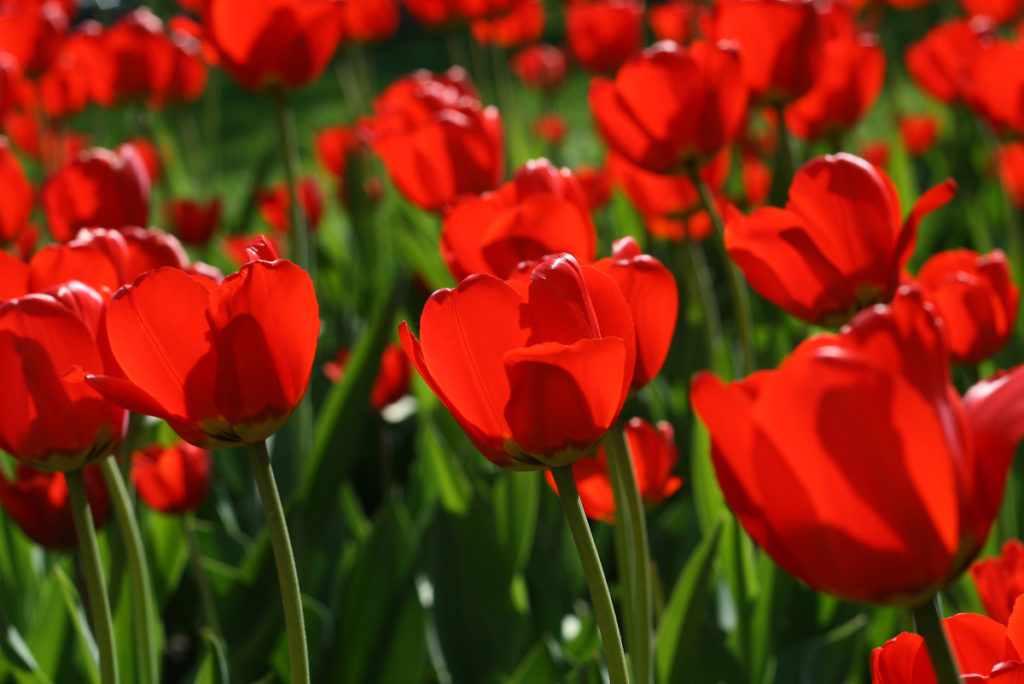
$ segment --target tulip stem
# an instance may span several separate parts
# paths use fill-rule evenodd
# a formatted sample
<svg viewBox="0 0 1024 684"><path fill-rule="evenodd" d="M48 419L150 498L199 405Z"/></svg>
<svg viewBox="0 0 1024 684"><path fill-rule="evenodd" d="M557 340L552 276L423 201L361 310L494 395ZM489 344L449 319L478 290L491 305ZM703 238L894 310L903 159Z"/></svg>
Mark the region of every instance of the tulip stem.
<svg viewBox="0 0 1024 684"><path fill-rule="evenodd" d="M261 441L247 445L248 452L267 521L282 596L291 665L291 680L293 684L309 683L309 668L303 611L297 571L282 504L278 491L265 441Z"/></svg>
<svg viewBox="0 0 1024 684"><path fill-rule="evenodd" d="M782 206L785 202L789 187L792 181L796 166L793 153L793 145L788 129L785 124L784 108L780 106L775 108L777 116L777 147L774 167L772 171L772 181L769 193L769 204L773 206Z"/></svg>
<svg viewBox="0 0 1024 684"><path fill-rule="evenodd" d="M955 658L941 624L941 614L938 601L938 593L932 599L914 607L912 611L917 631L924 639L931 660L938 684L959 684L961 680Z"/></svg>
<svg viewBox="0 0 1024 684"><path fill-rule="evenodd" d="M140 531L126 483L114 457L109 455L99 463L107 485L122 534L132 586L134 615L139 663L139 681L143 684L159 682L159 648L154 629L157 620L148 565Z"/></svg>
<svg viewBox="0 0 1024 684"><path fill-rule="evenodd" d="M618 422L605 434L604 443L610 466L616 473L611 482L621 491L615 491L616 515L616 526L623 524L631 531L626 537L631 540L632 546L627 553L632 559L629 610L633 614L634 630L632 637L635 641L629 644L636 684L652 684L652 603L651 570L645 512L636 477L635 469L622 424Z"/></svg>
<svg viewBox="0 0 1024 684"><path fill-rule="evenodd" d="M86 492L82 468L65 474L69 497L85 578L93 631L99 653L99 665L102 684L118 684L118 677L113 623L93 519Z"/></svg>
<svg viewBox="0 0 1024 684"><path fill-rule="evenodd" d="M585 516L574 478L571 465L551 469L583 568L594 608L606 658L611 684L628 684L629 680L622 641L609 590L600 559L593 537Z"/></svg>
<svg viewBox="0 0 1024 684"><path fill-rule="evenodd" d="M199 589L200 597L207 625L217 639L223 642L223 634L209 577L203 565L203 557L195 530L195 519L193 513L186 513L182 518L182 526L189 549L190 559L197 584Z"/></svg>
<svg viewBox="0 0 1024 684"><path fill-rule="evenodd" d="M741 348L741 364L737 377L744 376L754 371L756 367L751 308L749 294L738 268L732 260L725 247L724 238L725 229L723 219L716 206L711 192L695 165L690 170L691 180L698 191L704 208L708 214L720 245L726 267L729 286L734 305L734 312Z"/></svg>

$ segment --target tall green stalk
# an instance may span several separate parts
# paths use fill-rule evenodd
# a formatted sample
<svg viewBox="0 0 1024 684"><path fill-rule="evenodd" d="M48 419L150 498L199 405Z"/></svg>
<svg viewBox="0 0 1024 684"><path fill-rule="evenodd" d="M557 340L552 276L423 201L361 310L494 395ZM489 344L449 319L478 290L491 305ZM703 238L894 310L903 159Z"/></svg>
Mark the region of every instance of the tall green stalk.
<svg viewBox="0 0 1024 684"><path fill-rule="evenodd" d="M941 624L941 614L938 602L938 594L933 599L916 606L912 610L917 632L923 637L931 660L938 684L960 684L961 680L956 662Z"/></svg>

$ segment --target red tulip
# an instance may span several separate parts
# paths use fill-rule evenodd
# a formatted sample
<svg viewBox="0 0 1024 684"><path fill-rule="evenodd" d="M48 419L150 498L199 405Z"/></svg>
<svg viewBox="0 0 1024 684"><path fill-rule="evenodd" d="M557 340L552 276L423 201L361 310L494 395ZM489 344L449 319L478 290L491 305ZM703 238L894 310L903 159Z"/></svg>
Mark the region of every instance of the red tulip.
<svg viewBox="0 0 1024 684"><path fill-rule="evenodd" d="M169 267L148 272L113 296L104 320L111 354L119 366L113 374L87 376L90 385L110 400L136 412L163 418L186 441L208 449L262 441L282 427L305 394L316 346L319 324L317 301L310 276L294 264L266 251L264 259L253 260L218 284Z"/></svg>
<svg viewBox="0 0 1024 684"><path fill-rule="evenodd" d="M959 0L959 4L967 14L973 17L978 16L985 16L998 23L1005 23L1009 22L1019 15L1022 5L1021 0Z"/></svg>
<svg viewBox="0 0 1024 684"><path fill-rule="evenodd" d="M223 240L223 253L241 268L253 258L250 248L256 240L264 240L269 243L275 254L286 254L287 243L281 239L281 233L273 233L268 235L255 235L237 234L225 236Z"/></svg>
<svg viewBox="0 0 1024 684"><path fill-rule="evenodd" d="M0 504L8 515L20 526L27 536L44 547L55 550L68 550L78 545L65 477L62 472L44 473L25 464L18 464L14 478L10 481L0 472ZM86 467L83 472L87 499L95 525L98 529L105 523L109 510L109 498L104 481L98 467Z"/></svg>
<svg viewBox="0 0 1024 684"><path fill-rule="evenodd" d="M984 257L968 249L958 249L935 254L921 268L917 277L926 297L934 306L944 322L949 341L951 359L958 363L976 363L993 355L1007 343L1015 325L1019 300L1019 290L1012 280L1009 265L1004 252L997 250Z"/></svg>
<svg viewBox="0 0 1024 684"><path fill-rule="evenodd" d="M99 101L108 107L120 101L145 99L155 92L159 92L170 79L174 67L171 43L163 33L163 22L149 8L141 7L124 16L102 34L101 43L103 51L111 64L110 83Z"/></svg>
<svg viewBox="0 0 1024 684"><path fill-rule="evenodd" d="M379 155L398 189L414 204L428 210L439 210L462 194L486 192L498 184L503 173L504 157L501 116L495 107L483 107L462 68L454 67L441 76L420 70L392 84L374 102L375 117L365 124L374 150Z"/></svg>
<svg viewBox="0 0 1024 684"><path fill-rule="evenodd" d="M124 410L104 400L79 377L81 373L65 375L74 368L102 371L106 366L95 341L96 323L103 306L102 296L81 283L70 283L48 294L32 294L0 304L0 375L4 378L5 390L0 396L0 447L17 458L47 472L76 470L111 453L123 437L127 415Z"/></svg>
<svg viewBox="0 0 1024 684"><path fill-rule="evenodd" d="M140 155L133 146L123 146L115 152L101 148L92 148L77 155L48 178L42 192L42 198L51 234L56 241L67 241L82 227L116 228L146 225L149 219L150 180Z"/></svg>
<svg viewBox="0 0 1024 684"><path fill-rule="evenodd" d="M996 169L1006 192L1013 204L1019 207L1024 207L1024 143L1018 142L1012 142L1001 145L998 149L996 155Z"/></svg>
<svg viewBox="0 0 1024 684"><path fill-rule="evenodd" d="M356 129L348 126L331 126L321 130L316 136L314 144L314 150L319 161L334 177L343 180L347 171L348 160L350 156L362 149L362 142Z"/></svg>
<svg viewBox="0 0 1024 684"><path fill-rule="evenodd" d="M513 72L526 86L539 89L554 89L561 85L565 78L566 72L566 59L564 50L550 45L542 44L536 44L522 49L513 56L510 65Z"/></svg>
<svg viewBox="0 0 1024 684"><path fill-rule="evenodd" d="M211 455L209 451L184 442L180 442L168 447L153 445L132 454L131 476L141 499L151 508L166 514L179 514L197 510L201 505L209 489L211 478Z"/></svg>
<svg viewBox="0 0 1024 684"><path fill-rule="evenodd" d="M52 62L69 27L70 19L67 11L60 3L43 0L8 0L0 10L0 45L18 61L24 71L33 74L43 72Z"/></svg>
<svg viewBox="0 0 1024 684"><path fill-rule="evenodd" d="M401 341L414 366L449 410L478 449L495 464L520 471L564 466L587 454L618 416L629 390L636 353L635 335L629 306L614 281L595 267L581 266L570 255L549 256L534 267L528 283L521 280L504 281L488 274L469 276L454 289L435 291L423 309L418 340L403 321L399 329Z"/></svg>
<svg viewBox="0 0 1024 684"><path fill-rule="evenodd" d="M978 684L993 682L1000 684L1019 684L1024 676L1024 642L1021 629L1021 620L1024 615L1024 604L1015 605L1007 626L984 616L968 613L962 613L942 620L942 627L959 667L963 681ZM872 651L871 659L872 684L938 684L923 637L917 634L903 632Z"/></svg>
<svg viewBox="0 0 1024 684"><path fill-rule="evenodd" d="M151 184L158 182L162 176L162 165L159 152L154 144L144 137L136 137L129 140L117 148L117 152L123 155L126 147L132 147L142 160Z"/></svg>
<svg viewBox="0 0 1024 684"><path fill-rule="evenodd" d="M347 0L344 4L344 34L347 39L365 43L383 41L393 37L399 28L400 16L397 0Z"/></svg>
<svg viewBox="0 0 1024 684"><path fill-rule="evenodd" d="M741 154L741 173L745 203L749 206L757 206L765 203L769 196L772 178L772 169L757 156L753 154Z"/></svg>
<svg viewBox="0 0 1024 684"><path fill-rule="evenodd" d="M665 3L653 6L648 10L648 22L652 32L657 40L671 40L681 44L686 44L694 37L700 35L700 25L707 17L707 10L701 5L691 0L670 0Z"/></svg>
<svg viewBox="0 0 1024 684"><path fill-rule="evenodd" d="M612 72L641 46L643 27L642 23L644 6L642 0L571 0L566 7L566 38L573 56L587 69L598 72Z"/></svg>
<svg viewBox="0 0 1024 684"><path fill-rule="evenodd" d="M970 573L986 611L991 618L1007 625L1016 599L1024 593L1024 545L1018 539L1010 539L1003 544L1001 554L997 557L980 560L970 565Z"/></svg>
<svg viewBox="0 0 1024 684"><path fill-rule="evenodd" d="M1019 38L1015 41L997 40L979 49L974 53L964 88L964 97L971 108L998 131L1008 129L1019 132L1024 131L1024 97L1021 93L1024 86L1024 41Z"/></svg>
<svg viewBox="0 0 1024 684"><path fill-rule="evenodd" d="M820 335L803 342L776 370L759 372L729 386L707 372L696 377L691 392L692 406L710 430L714 467L726 501L755 542L785 569L815 589L853 600L910 606L920 604L957 577L983 545L999 506L1017 442L1024 432L1024 368L974 385L962 401L951 385L942 325L917 290L906 286L889 306L881 305L862 311L837 335Z"/></svg>
<svg viewBox="0 0 1024 684"><path fill-rule="evenodd" d="M7 138L0 134L0 185L3 189L3 201L0 201L0 242L10 241L20 234L27 224L34 201L33 189L18 159L11 150Z"/></svg>
<svg viewBox="0 0 1024 684"><path fill-rule="evenodd" d="M698 41L688 49L670 41L662 41L630 58L618 71L614 81L599 77L592 79L588 100L601 134L611 148L638 166L656 173L679 173L685 164L710 157L729 144L737 135L746 115L747 91L741 79L740 63L735 51Z"/></svg>
<svg viewBox="0 0 1024 684"><path fill-rule="evenodd" d="M755 291L794 316L813 323L840 323L859 308L893 297L903 268L913 252L919 220L951 199L957 186L951 179L939 184L920 197L902 223L899 199L892 182L884 172L858 157L844 153L812 159L797 172L790 187L786 208L764 207L745 217L733 210L726 219L725 242L728 252Z"/></svg>
<svg viewBox="0 0 1024 684"><path fill-rule="evenodd" d="M170 200L165 206L165 212L168 218L168 225L175 235L186 244L197 246L202 246L208 243L221 221L222 204L220 198L215 198L209 202L203 203L199 201L187 199L178 199Z"/></svg>
<svg viewBox="0 0 1024 684"><path fill-rule="evenodd" d="M822 19L811 0L722 0L714 5L712 36L717 41L725 40L738 42L743 77L750 91L751 99L764 103L790 102L802 96L813 86L822 67L825 32Z"/></svg>
<svg viewBox="0 0 1024 684"><path fill-rule="evenodd" d="M433 26L458 20L469 20L501 13L509 11L518 0L403 0L408 11L418 22L429 26Z"/></svg>
<svg viewBox="0 0 1024 684"><path fill-rule="evenodd" d="M266 0L256 3L245 0L211 0L204 6L203 21L206 38L217 52L219 65L247 90L264 91L298 88L318 79L333 55L343 34L345 18L345 4L329 0Z"/></svg>
<svg viewBox="0 0 1024 684"><path fill-rule="evenodd" d="M633 418L625 425L625 433L640 495L647 507L654 507L673 495L682 484L682 479L671 474L679 458L672 425L664 421L659 422L656 428L642 418ZM603 444L598 447L594 456L581 458L572 464L573 474L585 513L589 518L611 524L615 523L615 501L608 470L607 455ZM544 474L548 484L558 493L553 474L549 471Z"/></svg>
<svg viewBox="0 0 1024 684"><path fill-rule="evenodd" d="M595 211L605 205L610 200L611 187L608 173L604 169L592 167L588 165L579 165L573 171L583 191L587 204L591 211Z"/></svg>
<svg viewBox="0 0 1024 684"><path fill-rule="evenodd" d="M29 293L28 281L29 271L27 264L20 259L0 249L0 303L23 296Z"/></svg>
<svg viewBox="0 0 1024 684"><path fill-rule="evenodd" d="M287 232L291 230L291 219L290 196L286 183L282 182L270 188L257 192L256 199L260 213L266 222L276 229ZM308 227L313 230L318 227L323 214L325 201L323 192L318 183L312 178L304 178L298 183L299 197Z"/></svg>
<svg viewBox="0 0 1024 684"><path fill-rule="evenodd" d="M593 260L596 252L596 233L582 188L569 169L557 169L545 158L530 161L516 172L515 178L493 192L478 196L466 196L456 202L445 212L440 247L441 253L457 281L475 273L486 273L507 279L520 262L537 260L551 253L569 252L585 263Z"/></svg>
<svg viewBox="0 0 1024 684"><path fill-rule="evenodd" d="M955 19L936 26L920 41L910 46L905 53L905 62L908 70L919 86L940 100L950 102L961 98L969 84L969 72L975 56L990 38L992 27L990 22L973 20Z"/></svg>
<svg viewBox="0 0 1024 684"><path fill-rule="evenodd" d="M931 149L936 139L938 131L938 121L932 114L922 114L920 115L907 115L900 117L899 122L901 137L908 152L911 156L921 156Z"/></svg>
<svg viewBox="0 0 1024 684"><path fill-rule="evenodd" d="M543 113L536 116L531 124L531 132L548 145L553 147L558 145L563 141L568 129L566 122L562 117L554 113Z"/></svg>
<svg viewBox="0 0 1024 684"><path fill-rule="evenodd" d="M543 3L539 0L518 0L506 13L474 20L471 24L471 32L476 41L483 46L493 45L508 48L514 47L538 40L543 32L545 16Z"/></svg>
<svg viewBox="0 0 1024 684"><path fill-rule="evenodd" d="M890 154L889 145L886 141L879 140L866 142L861 145L860 152L860 156L878 168L884 169L888 164Z"/></svg>
<svg viewBox="0 0 1024 684"><path fill-rule="evenodd" d="M21 71L17 59L8 53L0 51L0 118L1 120L16 101L15 92L20 89Z"/></svg>
<svg viewBox="0 0 1024 684"><path fill-rule="evenodd" d="M79 31L67 38L62 44L59 52L51 64L38 80L39 90L39 103L46 116L52 120L61 119L81 111L92 101L96 88L94 81L102 77L103 69L99 62L104 58L97 43L96 36L84 31Z"/></svg>
<svg viewBox="0 0 1024 684"><path fill-rule="evenodd" d="M396 343L389 343L383 351L377 374L370 395L370 406L378 412L386 406L399 400L409 392L411 377L411 368L409 360L401 346ZM350 353L348 349L339 350L334 360L324 363L322 370L330 382L337 383L343 377Z"/></svg>

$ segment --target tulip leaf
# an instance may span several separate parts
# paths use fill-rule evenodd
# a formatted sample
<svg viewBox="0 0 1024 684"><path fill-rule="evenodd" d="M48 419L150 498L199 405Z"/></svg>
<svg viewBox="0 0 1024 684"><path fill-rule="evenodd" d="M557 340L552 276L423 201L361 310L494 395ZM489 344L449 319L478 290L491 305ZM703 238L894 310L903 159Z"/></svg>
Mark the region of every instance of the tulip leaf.
<svg viewBox="0 0 1024 684"><path fill-rule="evenodd" d="M465 472L456 460L452 451L444 445L444 437L433 419L433 413L421 411L416 440L418 457L417 464L422 470L422 481L424 486L436 489L443 507L450 513L461 514L467 510L472 492L472 486Z"/></svg>
<svg viewBox="0 0 1024 684"><path fill-rule="evenodd" d="M560 667L552 651L557 645L550 644L549 639L545 638L533 646L512 674L503 684L530 684L536 682L553 682L562 681L564 667Z"/></svg>
<svg viewBox="0 0 1024 684"><path fill-rule="evenodd" d="M702 618L705 611L716 553L723 529L723 519L720 519L696 548L687 562L672 592L660 622L655 650L657 673L659 682L682 682L690 680Z"/></svg>
<svg viewBox="0 0 1024 684"><path fill-rule="evenodd" d="M19 631L15 626L0 619L0 653L7 661L20 670L19 679L27 674L27 678L22 681L46 683L52 682L41 669L31 650Z"/></svg>
<svg viewBox="0 0 1024 684"><path fill-rule="evenodd" d="M533 472L502 471L493 486L495 521L499 544L504 548L506 557L512 568L518 571L523 569L528 561L536 531L539 506L541 479L539 473Z"/></svg>
<svg viewBox="0 0 1024 684"><path fill-rule="evenodd" d="M188 549L182 528L183 520L180 516L172 516L151 512L140 514L140 525L145 529L144 542L149 558L151 569L160 569L152 572L153 592L157 606L163 606L173 593L188 562Z"/></svg>
<svg viewBox="0 0 1024 684"><path fill-rule="evenodd" d="M708 431L695 413L693 419L691 458L691 473L690 478L699 526L705 536L716 526L726 508L726 504L715 474L711 456L711 441Z"/></svg>
<svg viewBox="0 0 1024 684"><path fill-rule="evenodd" d="M78 594L73 582L59 565L55 565L53 571L62 595L67 611L78 637L75 641L77 645L76 654L77 660L85 669L85 673L90 683L97 684L100 680L98 668L98 649Z"/></svg>

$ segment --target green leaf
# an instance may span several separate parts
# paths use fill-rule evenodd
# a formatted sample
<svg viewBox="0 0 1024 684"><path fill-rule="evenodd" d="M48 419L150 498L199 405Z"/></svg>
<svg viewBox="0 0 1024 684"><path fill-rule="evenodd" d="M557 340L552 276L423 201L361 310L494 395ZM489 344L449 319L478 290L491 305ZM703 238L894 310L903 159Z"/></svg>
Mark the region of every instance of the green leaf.
<svg viewBox="0 0 1024 684"><path fill-rule="evenodd" d="M494 484L493 490L495 522L499 543L506 551L505 557L515 571L524 569L531 552L536 531L539 508L541 477L535 472L502 471Z"/></svg>
<svg viewBox="0 0 1024 684"><path fill-rule="evenodd" d="M21 681L29 681L43 683L52 682L42 670L28 645L17 628L13 625L5 622L0 618L0 651L9 663L23 671L19 674L19 679L25 675L29 675Z"/></svg>
<svg viewBox="0 0 1024 684"><path fill-rule="evenodd" d="M432 413L421 412L416 438L417 452L417 464L423 471L423 480L426 486L433 487L440 499L442 505L449 513L462 514L467 510L472 494L472 486L468 477L454 457L450 448L446 447L443 437L433 420Z"/></svg>
<svg viewBox="0 0 1024 684"><path fill-rule="evenodd" d="M85 673L90 683L95 684L101 680L98 669L98 649L89 626L84 611L81 607L79 594L73 583L64 571L59 565L55 565L53 571L65 603L66 608L78 637L77 661L85 668Z"/></svg>

